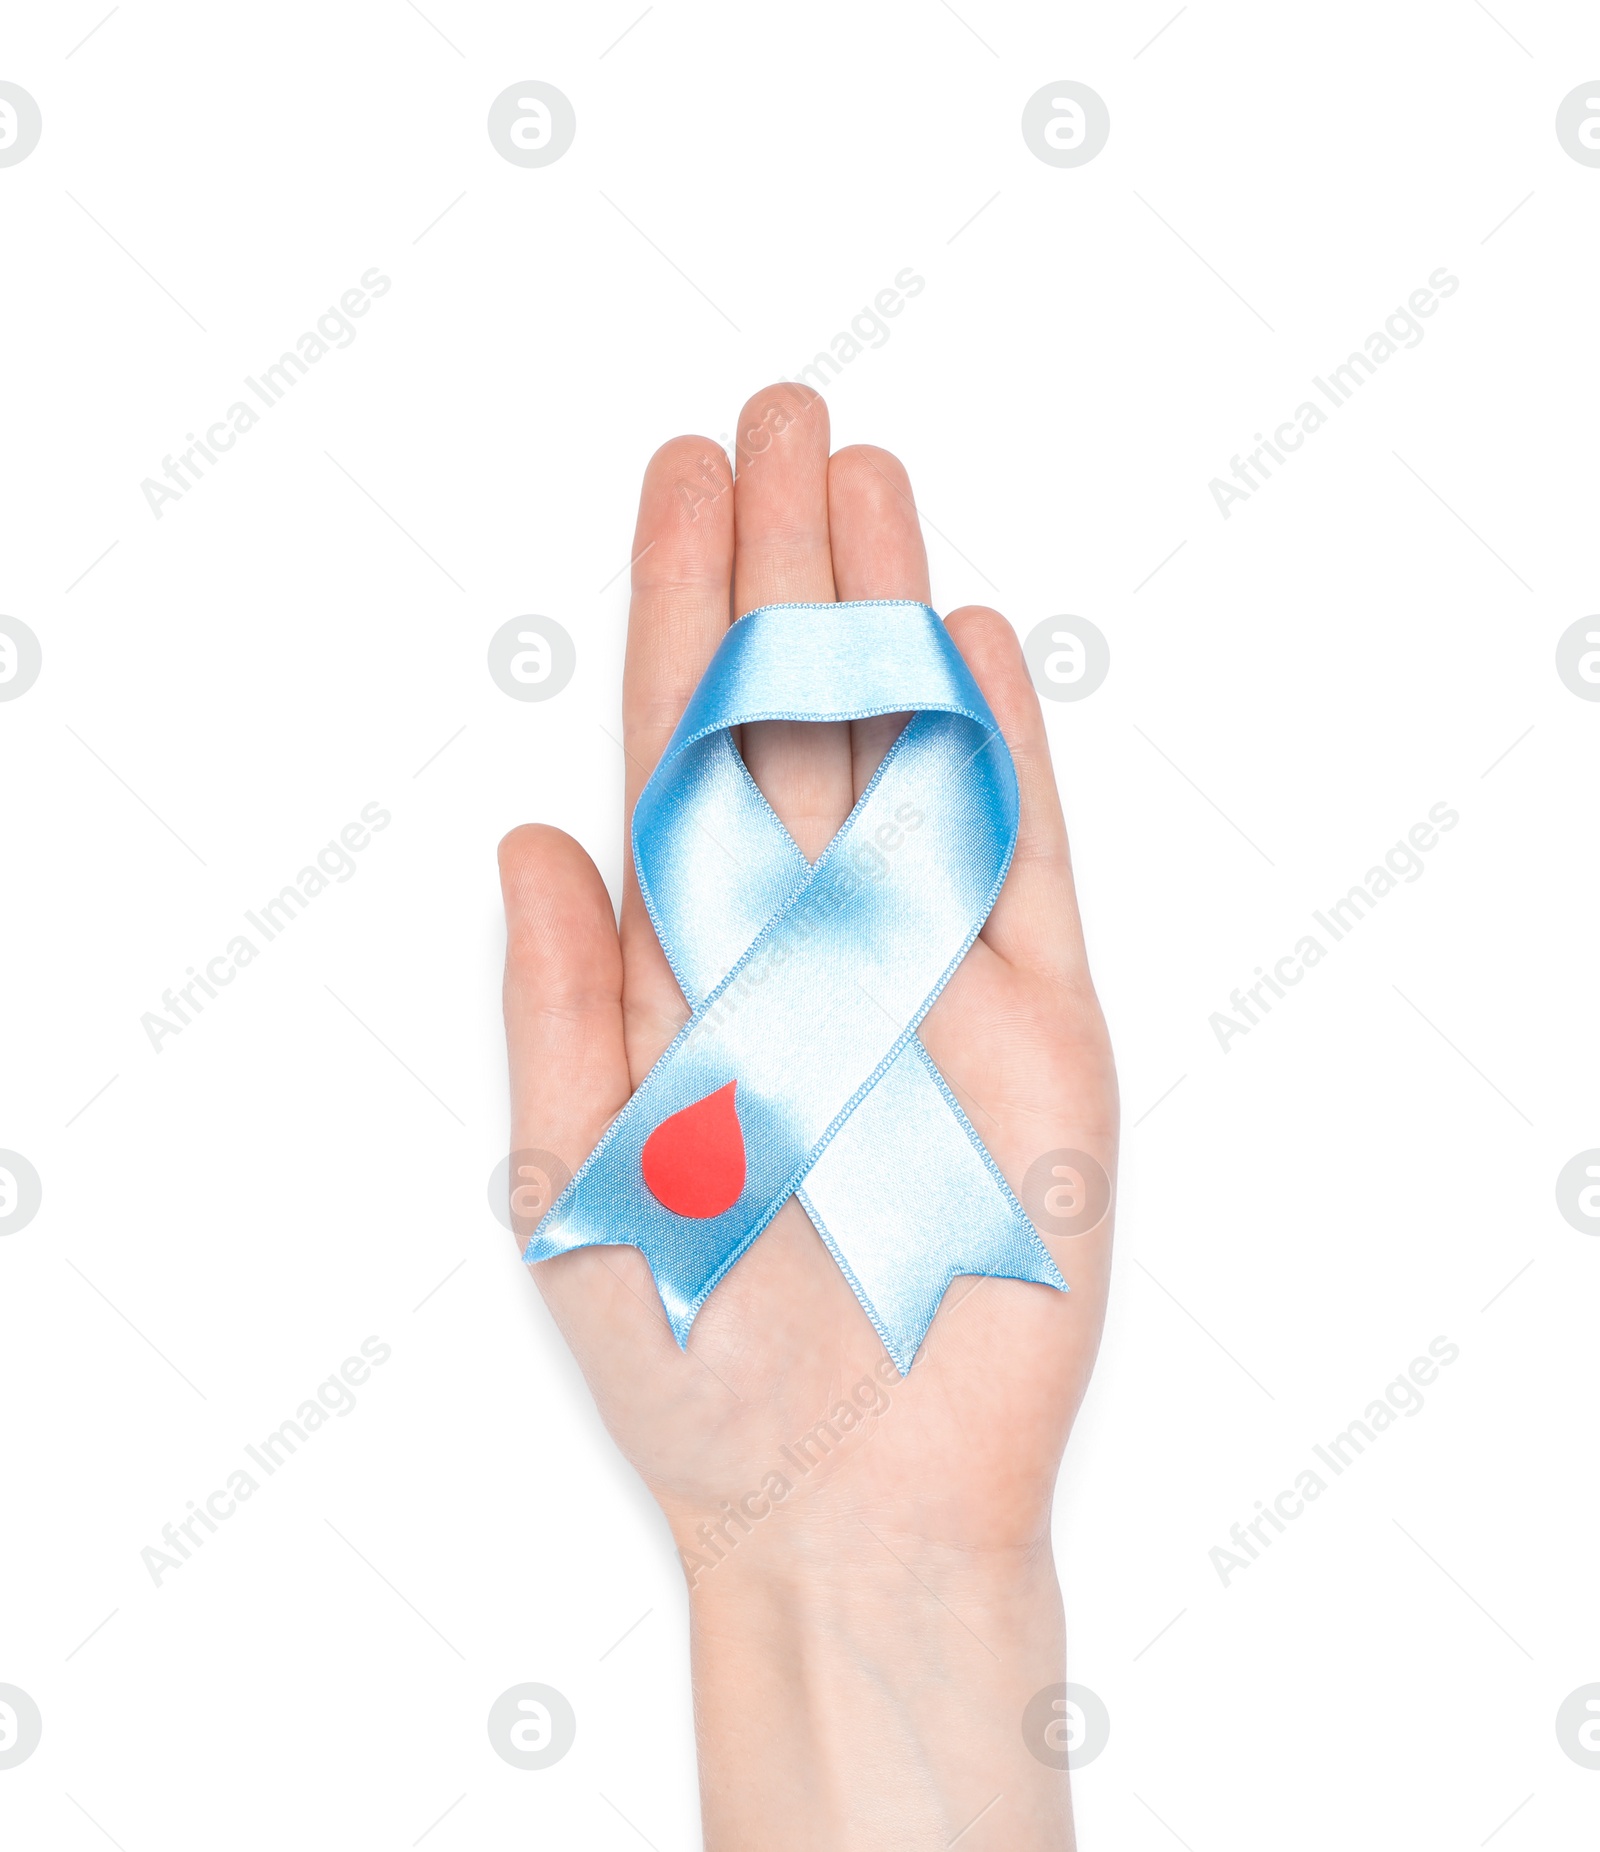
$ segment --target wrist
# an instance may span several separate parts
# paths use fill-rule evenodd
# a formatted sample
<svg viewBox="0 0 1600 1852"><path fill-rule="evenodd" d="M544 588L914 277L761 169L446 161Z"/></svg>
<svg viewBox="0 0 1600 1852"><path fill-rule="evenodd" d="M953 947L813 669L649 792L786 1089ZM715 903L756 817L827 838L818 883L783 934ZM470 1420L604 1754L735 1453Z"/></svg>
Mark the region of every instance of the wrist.
<svg viewBox="0 0 1600 1852"><path fill-rule="evenodd" d="M1065 1678L1062 1605L1047 1536L1022 1546L982 1549L933 1542L868 1515L777 1527L689 1573L696 1714L701 1743L703 1811L708 1852L780 1852L823 1844L835 1849L944 1846L958 1836L970 1851L1057 1852L1072 1844L1065 1774L1030 1755L1022 1734L1022 1714L1036 1692Z"/></svg>

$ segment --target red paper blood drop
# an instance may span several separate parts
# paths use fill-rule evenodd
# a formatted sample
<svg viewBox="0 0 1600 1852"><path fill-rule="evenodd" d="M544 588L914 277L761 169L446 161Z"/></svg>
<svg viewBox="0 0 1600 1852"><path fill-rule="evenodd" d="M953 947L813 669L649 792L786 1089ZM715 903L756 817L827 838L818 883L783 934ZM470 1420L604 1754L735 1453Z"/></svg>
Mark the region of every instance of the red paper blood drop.
<svg viewBox="0 0 1600 1852"><path fill-rule="evenodd" d="M665 1207L679 1216L701 1219L717 1216L736 1202L745 1184L746 1162L743 1136L735 1105L735 1080L667 1118L650 1134L643 1147L641 1164L644 1180L652 1195Z"/></svg>

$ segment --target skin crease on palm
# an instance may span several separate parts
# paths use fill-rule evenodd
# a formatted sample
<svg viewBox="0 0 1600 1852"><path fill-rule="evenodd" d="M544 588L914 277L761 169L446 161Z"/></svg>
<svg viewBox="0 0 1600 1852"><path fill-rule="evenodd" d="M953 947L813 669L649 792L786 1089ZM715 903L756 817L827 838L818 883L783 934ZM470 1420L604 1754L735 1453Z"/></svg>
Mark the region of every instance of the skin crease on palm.
<svg viewBox="0 0 1600 1852"><path fill-rule="evenodd" d="M1027 1756L1018 1725L1026 1697L1066 1673L1048 1654L1012 1678L993 1642L1015 1621L1019 1640L1060 1634L1049 1536L1055 1474L1097 1350L1110 1268L1111 1217L1084 1237L1046 1240L1072 1291L994 1278L953 1281L910 1375L886 1380L888 1406L811 1473L756 1527L722 1534L722 1555L693 1574L690 1597L706 1843L715 1850L820 1845L906 1846L942 1843L998 1789L1009 1793L961 1843L1029 1848L1071 1844L1064 1777ZM608 1428L658 1500L683 1551L710 1556L700 1527L782 1465L777 1449L807 1431L884 1360L883 1345L799 1204L791 1199L705 1302L682 1353L671 1336L644 1256L627 1245L581 1250L534 1266L534 1279L586 1375ZM640 500L623 696L627 816L720 639L735 618L764 604L931 596L927 560L907 472L888 452L857 445L830 455L828 410L819 395L786 383L752 397L737 423L736 478L718 444L696 436L667 442L647 464ZM989 921L920 1027L921 1038L1014 1190L1038 1156L1063 1146L1093 1152L1114 1177L1118 1114L1111 1050L1087 967L1065 831L1041 713L1014 630L996 611L966 606L946 621L1011 746L1021 791L1020 834L1012 867ZM501 843L513 1147L551 1150L576 1169L690 1014L641 904L629 854L620 926L599 871L574 838L530 823ZM850 811L905 717L847 724L765 723L744 729L738 744L756 781L809 859L817 858ZM916 1677L945 1681L1004 1712L989 1729L966 1722L966 1747L937 1740L953 1719L938 1699L882 1691L894 1674L873 1676L857 1751L846 1751L850 1678L881 1653L885 1666L933 1656ZM810 1744L810 1781L784 1770L764 1731ZM765 1793L815 1818L768 1817L740 1769L761 1758ZM792 1655L822 1667L786 1693L783 1668L739 1660ZM820 1696L830 1654L844 1665L832 1700Z"/></svg>

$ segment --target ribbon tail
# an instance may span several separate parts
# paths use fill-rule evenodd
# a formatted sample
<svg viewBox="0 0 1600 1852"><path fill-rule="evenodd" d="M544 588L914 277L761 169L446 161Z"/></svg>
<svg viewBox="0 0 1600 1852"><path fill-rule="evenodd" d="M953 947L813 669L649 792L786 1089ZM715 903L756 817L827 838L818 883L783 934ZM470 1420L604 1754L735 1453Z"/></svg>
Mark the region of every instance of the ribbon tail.
<svg viewBox="0 0 1600 1852"><path fill-rule="evenodd" d="M1018 1279L1068 1291L1069 1286L918 1039L914 1037L829 1143L797 1194L903 1375L908 1372L951 1280L966 1274Z"/></svg>
<svg viewBox="0 0 1600 1852"><path fill-rule="evenodd" d="M542 1261L586 1247L634 1245L645 1257L667 1321L680 1350L687 1349L687 1339L701 1305L719 1280L755 1237L755 1230L734 1244L705 1242L668 1244L643 1231L633 1239L599 1230L585 1230L576 1215L563 1224L553 1222L553 1212L539 1224L521 1256L525 1264Z"/></svg>

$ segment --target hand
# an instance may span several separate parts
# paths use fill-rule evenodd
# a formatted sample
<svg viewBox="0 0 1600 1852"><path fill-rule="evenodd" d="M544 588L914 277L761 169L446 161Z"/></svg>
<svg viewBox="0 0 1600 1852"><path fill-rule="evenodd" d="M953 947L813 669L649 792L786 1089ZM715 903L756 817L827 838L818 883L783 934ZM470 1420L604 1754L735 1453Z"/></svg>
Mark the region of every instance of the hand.
<svg viewBox="0 0 1600 1852"><path fill-rule="evenodd" d="M1019 1723L1029 1697L1066 1676L1049 1529L1055 1473L1099 1343L1110 1258L1110 1216L1085 1237L1047 1242L1072 1291L994 1278L954 1282L909 1377L900 1380L859 1303L798 1203L791 1199L712 1293L680 1353L637 1248L586 1248L536 1265L535 1280L588 1378L607 1426L662 1506L689 1573L706 1844L716 1852L944 1846L986 1806L963 1851L1070 1846L1066 1776L1028 1754ZM730 620L767 603L930 597L927 561L906 471L886 452L857 446L830 456L826 405L802 386L777 385L753 397L738 422L736 482L720 447L701 437L673 439L650 460L641 492L623 698L628 815ZM947 626L998 719L1015 761L1022 803L1016 856L990 920L919 1029L927 1049L1015 1190L1036 1157L1062 1147L1092 1152L1114 1176L1118 1102L1109 1043L1086 964L1064 826L1040 710L1014 631L994 610L964 607ZM513 1148L550 1150L576 1169L689 1015L628 870L619 933L604 882L582 846L558 830L527 824L501 843ZM744 728L740 749L755 779L807 857L817 858L853 806L905 717L851 723L764 723Z"/></svg>

